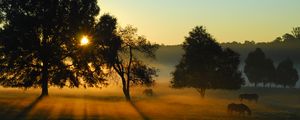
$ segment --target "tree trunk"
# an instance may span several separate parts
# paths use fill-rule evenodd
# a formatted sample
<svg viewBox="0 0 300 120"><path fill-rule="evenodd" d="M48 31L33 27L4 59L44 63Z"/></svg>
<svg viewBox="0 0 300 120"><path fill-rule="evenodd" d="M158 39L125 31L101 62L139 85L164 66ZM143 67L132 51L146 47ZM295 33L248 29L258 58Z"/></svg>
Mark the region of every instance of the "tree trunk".
<svg viewBox="0 0 300 120"><path fill-rule="evenodd" d="M130 85L130 80L128 78L127 85L127 89L126 93L127 93L126 99L127 101L131 101L130 91L130 87L129 83Z"/></svg>
<svg viewBox="0 0 300 120"><path fill-rule="evenodd" d="M207 89L203 88L196 88L197 91L201 96L203 99L205 96L205 90Z"/></svg>
<svg viewBox="0 0 300 120"><path fill-rule="evenodd" d="M48 72L48 64L47 66L48 63L47 62L43 62L42 75L41 83L42 91L41 96L48 96L48 75L49 77Z"/></svg>
<svg viewBox="0 0 300 120"><path fill-rule="evenodd" d="M124 77L122 77L122 86L123 86L123 92L127 101L131 101L130 92L128 85L127 84L130 84L126 82L125 78ZM128 82L130 82L128 81Z"/></svg>
<svg viewBox="0 0 300 120"><path fill-rule="evenodd" d="M130 93L128 89L123 89L123 92L127 101L131 101L131 98Z"/></svg>
<svg viewBox="0 0 300 120"><path fill-rule="evenodd" d="M257 83L256 82L254 83L255 89L257 87Z"/></svg>
<svg viewBox="0 0 300 120"><path fill-rule="evenodd" d="M131 98L129 88L126 88L124 85L123 87L123 92L127 101L131 101Z"/></svg>
<svg viewBox="0 0 300 120"><path fill-rule="evenodd" d="M132 48L133 47L129 46L129 62L127 68L127 82L125 79L122 81L125 81L125 85L127 86L123 86L126 88L124 89L123 90L123 91L125 95L127 101L131 101L130 90L130 85L131 75L130 77L131 71L132 58L133 56L132 52Z"/></svg>

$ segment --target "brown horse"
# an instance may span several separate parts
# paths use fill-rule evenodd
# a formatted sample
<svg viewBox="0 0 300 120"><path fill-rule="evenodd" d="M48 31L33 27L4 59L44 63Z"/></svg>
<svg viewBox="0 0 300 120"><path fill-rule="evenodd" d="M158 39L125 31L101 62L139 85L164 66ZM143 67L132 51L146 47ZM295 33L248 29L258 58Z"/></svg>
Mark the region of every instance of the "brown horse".
<svg viewBox="0 0 300 120"><path fill-rule="evenodd" d="M257 94L241 94L240 93L239 98L242 102L243 99L250 101L254 101L257 102L259 97Z"/></svg>
<svg viewBox="0 0 300 120"><path fill-rule="evenodd" d="M245 112L247 112L249 116L250 116L252 112L251 111L249 107L244 104L240 104L230 103L232 104L228 104L227 111L228 109L228 113L232 114L234 112L239 113L237 114L245 116Z"/></svg>

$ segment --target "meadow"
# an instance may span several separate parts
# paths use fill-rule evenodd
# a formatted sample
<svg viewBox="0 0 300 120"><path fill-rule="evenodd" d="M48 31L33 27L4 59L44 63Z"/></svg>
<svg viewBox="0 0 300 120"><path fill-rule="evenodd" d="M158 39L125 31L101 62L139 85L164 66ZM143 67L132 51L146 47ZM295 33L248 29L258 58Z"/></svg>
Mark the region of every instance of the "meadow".
<svg viewBox="0 0 300 120"><path fill-rule="evenodd" d="M92 119L96 120L117 119L128 119L141 120L145 119L164 120L186 119L197 120L255 120L295 120L300 119L300 89L265 88L243 88L240 90L235 91L213 90L208 90L204 99L193 89L172 89L167 82L157 83L153 89L155 94L151 97L145 95L141 92L146 88L136 87L132 89L133 103L126 102L121 91L121 87L118 85L112 85L106 88L98 89L94 88L82 89L84 88L74 89L65 88L61 89L52 87L49 89L50 93L49 97L38 99L40 93L40 89L30 89L26 90L10 88L0 88L0 120L21 119L34 119L38 120L51 119L64 119L68 120L79 119ZM247 116L231 115L227 113L227 105L232 102L241 103L237 96L241 93L258 93L260 97L258 103L245 101L242 102L250 107L252 111L252 116Z"/></svg>

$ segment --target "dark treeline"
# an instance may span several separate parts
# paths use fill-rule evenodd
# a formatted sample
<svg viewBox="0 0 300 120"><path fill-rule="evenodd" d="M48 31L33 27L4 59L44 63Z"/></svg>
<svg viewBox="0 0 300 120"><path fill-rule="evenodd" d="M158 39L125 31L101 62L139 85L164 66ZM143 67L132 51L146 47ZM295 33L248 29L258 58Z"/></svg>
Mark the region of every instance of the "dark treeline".
<svg viewBox="0 0 300 120"><path fill-rule="evenodd" d="M249 80L251 84L252 83L258 85L262 84L262 86L268 86L272 85L273 87L278 86L294 87L297 76L293 77L295 79L288 78L289 75L284 75L279 72L282 68L281 66L286 66L290 66L290 71L294 72L296 69L299 73L300 55L300 50L299 27L295 27L291 33L287 33L271 42L260 43L256 43L253 41L246 41L243 43L234 42L230 43L221 43L220 45L225 48L227 47L235 51L240 54L240 59L241 61L240 68L244 73L244 67L246 59L249 53L255 51L258 47L263 53L264 59L262 65L261 64L262 69L257 71L261 73L265 73L264 77L260 78L259 82L256 82ZM162 45L158 50L157 55L157 59L159 63L171 66L175 66L179 62L181 57L184 53L184 51L181 47L181 45ZM288 81L294 81L288 84L284 82ZM283 63L287 63L290 65L283 65ZM245 78L250 77L245 74ZM287 76L283 78L282 76ZM270 76L272 77L265 77ZM285 67L283 68L289 68Z"/></svg>
<svg viewBox="0 0 300 120"><path fill-rule="evenodd" d="M245 60L248 53L256 49L257 48L261 48L266 54L269 58L273 59L276 65L281 61L286 58L288 57L293 60L296 64L299 64L300 58L300 40L299 35L300 31L300 27L296 27L290 32L292 33L287 33L283 35L280 37L274 38L274 40L270 42L264 42L256 43L253 41L246 41L243 43L234 42L228 43L222 43L222 46L231 48L232 49L238 51L241 55L241 60Z"/></svg>

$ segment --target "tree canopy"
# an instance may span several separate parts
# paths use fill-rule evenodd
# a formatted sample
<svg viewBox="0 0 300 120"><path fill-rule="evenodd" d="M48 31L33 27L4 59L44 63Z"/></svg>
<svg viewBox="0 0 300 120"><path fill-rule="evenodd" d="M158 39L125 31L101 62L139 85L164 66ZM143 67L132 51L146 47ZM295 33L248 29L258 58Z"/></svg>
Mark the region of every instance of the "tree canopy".
<svg viewBox="0 0 300 120"><path fill-rule="evenodd" d="M276 79L275 84L282 85L285 87L289 86L290 87L294 87L299 78L298 71L294 68L293 63L289 58L286 59L280 62L277 68L276 73Z"/></svg>
<svg viewBox="0 0 300 120"><path fill-rule="evenodd" d="M244 71L248 78L249 82L254 83L254 84L256 87L258 83L263 83L265 86L265 84L270 82L273 81L275 72L275 68L272 60L266 57L265 53L259 48L258 48L254 51L249 53L245 61L245 64Z"/></svg>
<svg viewBox="0 0 300 120"><path fill-rule="evenodd" d="M100 9L97 4L97 0L2 0L0 3L1 17L3 28L0 32L0 52L1 56L0 61L1 69L0 84L4 86L21 87L42 87L42 95L48 95L48 84L61 87L66 86L73 87L77 87L80 85L80 81L86 81L89 85L93 85L95 82L102 83L103 81L100 70L98 69L91 71L89 63L84 58L85 54L80 54L85 51L79 44L79 40L83 34L90 34L95 24L95 18L98 14Z"/></svg>
<svg viewBox="0 0 300 120"><path fill-rule="evenodd" d="M238 54L230 49L229 48L223 49L215 40L206 30L203 26L196 26L190 33L189 31L189 36L185 37L185 40L183 44L183 48L185 52L176 68L174 72L172 72L173 78L171 82L172 87L178 88L189 87L195 88L201 95L203 97L206 89L238 89L244 84L244 80L241 75L241 73L238 68L240 62L239 58L239 54Z"/></svg>

